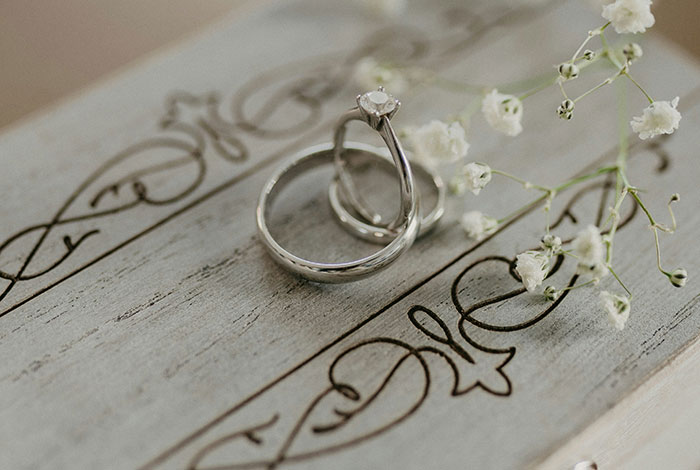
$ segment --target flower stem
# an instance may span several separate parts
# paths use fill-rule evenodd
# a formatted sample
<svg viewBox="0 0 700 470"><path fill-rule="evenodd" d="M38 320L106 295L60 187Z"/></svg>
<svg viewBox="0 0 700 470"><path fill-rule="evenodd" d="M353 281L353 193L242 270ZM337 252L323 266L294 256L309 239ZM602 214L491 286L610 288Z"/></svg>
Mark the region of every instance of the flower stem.
<svg viewBox="0 0 700 470"><path fill-rule="evenodd" d="M629 300L631 300L633 296L632 292L630 291L617 274L611 266L608 266L608 270L627 293L629 297Z"/></svg>
<svg viewBox="0 0 700 470"><path fill-rule="evenodd" d="M595 30L589 31L589 32L586 38L579 47L573 55L569 63L573 63L579 55L585 46L594 36L601 35L606 28L612 23L609 22Z"/></svg>
<svg viewBox="0 0 700 470"><path fill-rule="evenodd" d="M519 96L518 99L522 101L529 97L534 95L539 92L555 84L559 77L555 76L548 80Z"/></svg>
<svg viewBox="0 0 700 470"><path fill-rule="evenodd" d="M498 226L518 216L522 213L536 206L548 197L548 194L542 194L542 195L528 203L524 205L502 218L497 220Z"/></svg>
<svg viewBox="0 0 700 470"><path fill-rule="evenodd" d="M594 284L599 281L596 279L592 279L584 283L574 285L574 286L563 288L561 290L562 293L566 291L569 291L584 287L588 285Z"/></svg>
<svg viewBox="0 0 700 470"><path fill-rule="evenodd" d="M509 173L499 170L491 168L492 174L497 174L505 177L515 181L521 184L527 188L533 188L547 193L551 192L551 189L546 187L533 184L523 179Z"/></svg>
<svg viewBox="0 0 700 470"><path fill-rule="evenodd" d="M650 104L654 102L653 98L649 95L639 83L635 80L634 81L633 77L627 72L622 73L642 92L649 102Z"/></svg>
<svg viewBox="0 0 700 470"><path fill-rule="evenodd" d="M433 84L445 90L457 92L465 92L475 94L482 94L484 91L489 89L489 87L484 85L475 85L462 82L430 73L432 74L429 77L426 81L427 84Z"/></svg>
<svg viewBox="0 0 700 470"><path fill-rule="evenodd" d="M660 272L668 277L671 275L671 274L663 269L661 265L661 259L659 238L658 234L659 226L648 209L643 203L636 190L631 190L630 193L640 207L646 215L650 223L650 227L653 233L655 242L656 254L657 267Z"/></svg>
<svg viewBox="0 0 700 470"><path fill-rule="evenodd" d="M552 189L556 192L559 192L569 187L584 181L594 178L603 174L609 173L617 170L619 168L616 166L610 166L606 167L602 167L590 173L577 177L563 183Z"/></svg>
<svg viewBox="0 0 700 470"><path fill-rule="evenodd" d="M601 30L600 37L601 35L601 40L603 47L603 52L610 61L614 64L616 68L621 69L623 68L623 64L619 61L614 52L610 47L604 33Z"/></svg>
<svg viewBox="0 0 700 470"><path fill-rule="evenodd" d="M629 152L629 143L627 129L627 103L626 96L627 90L626 83L618 82L616 89L617 93L618 125L618 133L619 143L618 154L616 160L617 169L616 180L615 203L614 207L608 219L612 221L611 227L606 245L606 263L610 266L612 262L614 247L614 238L620 221L619 212L621 207L630 187L626 175L626 165ZM607 225L607 220L604 225Z"/></svg>
<svg viewBox="0 0 700 470"><path fill-rule="evenodd" d="M584 93L573 100L574 103L578 102L578 101L599 89L611 83L615 80L616 77L610 77L605 80L598 85L592 88L585 92Z"/></svg>

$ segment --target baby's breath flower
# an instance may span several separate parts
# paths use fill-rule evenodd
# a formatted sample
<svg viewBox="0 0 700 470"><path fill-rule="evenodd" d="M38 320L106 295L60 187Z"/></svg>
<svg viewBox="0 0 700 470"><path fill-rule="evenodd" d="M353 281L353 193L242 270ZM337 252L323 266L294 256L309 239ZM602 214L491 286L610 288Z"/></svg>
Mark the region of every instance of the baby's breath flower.
<svg viewBox="0 0 700 470"><path fill-rule="evenodd" d="M515 270L520 277L524 286L528 292L532 292L540 285L541 285L547 274L549 265L549 258L541 252L537 251L527 251L516 256L516 265Z"/></svg>
<svg viewBox="0 0 700 470"><path fill-rule="evenodd" d="M687 271L682 268L678 268L671 272L669 278L672 285L679 288L685 286L687 279Z"/></svg>
<svg viewBox="0 0 700 470"><path fill-rule="evenodd" d="M602 261L604 253L604 249L601 235L599 229L593 225L589 225L587 228L579 232L572 243L572 248L574 253L577 257L580 265L592 267Z"/></svg>
<svg viewBox="0 0 700 470"><path fill-rule="evenodd" d="M654 15L650 12L652 0L616 0L615 2L605 6L602 13L602 17L610 21L618 34L635 33L642 33L655 24Z"/></svg>
<svg viewBox="0 0 700 470"><path fill-rule="evenodd" d="M466 156L469 148L464 128L457 122L453 122L449 125L441 121L434 120L429 123L418 128L409 128L404 130L408 138L408 142L413 150L415 159L430 166L435 166L440 163L449 163L454 162Z"/></svg>
<svg viewBox="0 0 700 470"><path fill-rule="evenodd" d="M467 189L471 191L474 195L478 195L483 188L491 181L492 176L491 169L488 165L474 162L466 164L462 169L462 175Z"/></svg>
<svg viewBox="0 0 700 470"><path fill-rule="evenodd" d="M485 215L478 211L471 211L464 214L461 219L461 224L468 236L474 240L479 241L491 234L498 228L498 221L491 217Z"/></svg>
<svg viewBox="0 0 700 470"><path fill-rule="evenodd" d="M540 245L545 252L550 256L557 255L561 250L562 245L562 241L560 237L551 234L547 234L542 237Z"/></svg>
<svg viewBox="0 0 700 470"><path fill-rule="evenodd" d="M523 111L523 106L521 101L513 95L500 94L495 88L483 98L482 105L482 112L489 125L498 131L512 137L516 136L521 133L523 128L521 123Z"/></svg>
<svg viewBox="0 0 700 470"><path fill-rule="evenodd" d="M393 93L400 94L408 88L408 79L404 73L397 68L386 64L382 64L372 57L365 57L356 64L354 72L353 79L358 88L363 91L376 89L381 85Z"/></svg>
<svg viewBox="0 0 700 470"><path fill-rule="evenodd" d="M572 117L575 104L571 99L565 99L561 104L557 110L557 112L560 118L570 120Z"/></svg>
<svg viewBox="0 0 700 470"><path fill-rule="evenodd" d="M400 15L404 10L406 6L406 0L357 0L364 9L374 15L386 18L394 18Z"/></svg>
<svg viewBox="0 0 700 470"><path fill-rule="evenodd" d="M596 55L597 54L593 51L589 49L586 49L583 54L583 58L588 61L590 61L594 59Z"/></svg>
<svg viewBox="0 0 700 470"><path fill-rule="evenodd" d="M601 291L599 295L603 308L607 312L609 321L616 329L621 330L623 329L631 311L629 297L613 294L607 291Z"/></svg>
<svg viewBox="0 0 700 470"><path fill-rule="evenodd" d="M640 45L634 42L631 42L624 46L622 50L623 54L628 62L632 62L642 57L643 55L643 50Z"/></svg>
<svg viewBox="0 0 700 470"><path fill-rule="evenodd" d="M676 109L680 97L676 97L672 102L666 101L656 101L650 104L643 112L642 116L634 117L630 123L633 131L639 134L640 139L644 140L662 134L672 134L679 126L681 115Z"/></svg>
<svg viewBox="0 0 700 470"><path fill-rule="evenodd" d="M555 287L550 285L551 286L547 286L544 290L544 295L547 300L552 301L552 302L557 300L560 296L561 295L561 291L557 290Z"/></svg>
<svg viewBox="0 0 700 470"><path fill-rule="evenodd" d="M560 76L566 80L571 80L577 78L579 75L580 71L579 67L575 64L566 62L559 65L558 70Z"/></svg>
<svg viewBox="0 0 700 470"><path fill-rule="evenodd" d="M599 281L608 274L609 271L608 266L604 261L599 261L591 265L588 265L580 263L579 264L576 272L582 275L590 276L594 284L598 284Z"/></svg>

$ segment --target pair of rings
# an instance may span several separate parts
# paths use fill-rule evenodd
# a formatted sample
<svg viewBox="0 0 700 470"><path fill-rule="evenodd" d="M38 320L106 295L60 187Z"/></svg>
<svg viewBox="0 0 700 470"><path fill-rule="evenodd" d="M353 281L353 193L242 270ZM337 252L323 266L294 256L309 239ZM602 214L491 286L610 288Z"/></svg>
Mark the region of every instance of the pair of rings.
<svg viewBox="0 0 700 470"><path fill-rule="evenodd" d="M444 213L445 187L440 177L430 169L414 163L415 169L433 184L437 195L435 207L425 217L421 215L420 200L411 165L389 121L399 109L400 102L381 88L357 96L357 106L344 113L335 127L333 143L315 146L302 151L286 165L276 171L263 188L256 210L257 225L260 238L274 260L286 269L313 281L334 283L354 281L370 276L386 268L411 247L418 235L426 233L435 226ZM359 238L384 245L379 251L363 258L347 262L331 263L310 261L291 253L281 246L270 233L267 224L273 203L285 186L302 174L320 166L329 164L335 165L336 175L329 185L329 200L331 209L343 228ZM400 191L399 213L394 220L387 221L369 206L358 190L349 169L348 159L350 152L353 157L375 162L394 169L398 175ZM363 121L380 134L388 149L390 160L376 148L358 143L344 142L348 123L354 120Z"/></svg>

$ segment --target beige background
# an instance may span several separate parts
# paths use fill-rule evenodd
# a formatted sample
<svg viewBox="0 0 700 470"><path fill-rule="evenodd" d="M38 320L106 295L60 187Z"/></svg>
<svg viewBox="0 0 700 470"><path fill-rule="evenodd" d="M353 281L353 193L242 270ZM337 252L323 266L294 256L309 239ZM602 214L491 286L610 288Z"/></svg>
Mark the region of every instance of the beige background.
<svg viewBox="0 0 700 470"><path fill-rule="evenodd" d="M177 41L221 17L234 8L240 8L245 4L261 3L250 0L98 0L63 0L59 2L48 0L2 0L0 7L0 128L65 96L154 51ZM696 18L700 10L700 3L696 0L670 0L655 9L657 20L656 30L672 38L694 53L700 56L700 44Z"/></svg>

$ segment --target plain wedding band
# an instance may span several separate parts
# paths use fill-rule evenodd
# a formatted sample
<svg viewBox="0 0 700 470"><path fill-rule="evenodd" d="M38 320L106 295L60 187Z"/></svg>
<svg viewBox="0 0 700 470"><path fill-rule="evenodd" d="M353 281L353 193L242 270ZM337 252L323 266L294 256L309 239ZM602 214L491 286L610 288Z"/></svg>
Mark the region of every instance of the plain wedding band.
<svg viewBox="0 0 700 470"><path fill-rule="evenodd" d="M361 214L355 212L347 207L350 203L337 179L334 179L329 186L329 200L331 208L341 226L349 232L358 237L374 243L387 244L401 234L400 230L374 224L364 219ZM430 181L436 194L436 202L428 214L422 215L427 208L419 196L419 204L422 217L418 237L423 236L435 228L445 211L446 188L440 176L431 169L413 162L412 169L415 176ZM344 150L358 151L373 161L393 169L392 158L381 149L360 143L346 141L343 146Z"/></svg>
<svg viewBox="0 0 700 470"><path fill-rule="evenodd" d="M310 280L318 282L337 283L354 281L368 277L386 268L411 246L418 234L421 222L419 215L417 195L409 163L403 154L399 155L397 166L402 188L401 195L402 209L398 219L399 234L383 248L369 256L348 262L326 263L307 260L291 253L281 246L270 233L267 224L268 217L275 200L283 188L298 176L321 165L334 163L335 154L333 144L322 144L302 151L285 166L277 170L265 185L260 196L256 210L257 225L260 239L274 260L286 269Z"/></svg>

